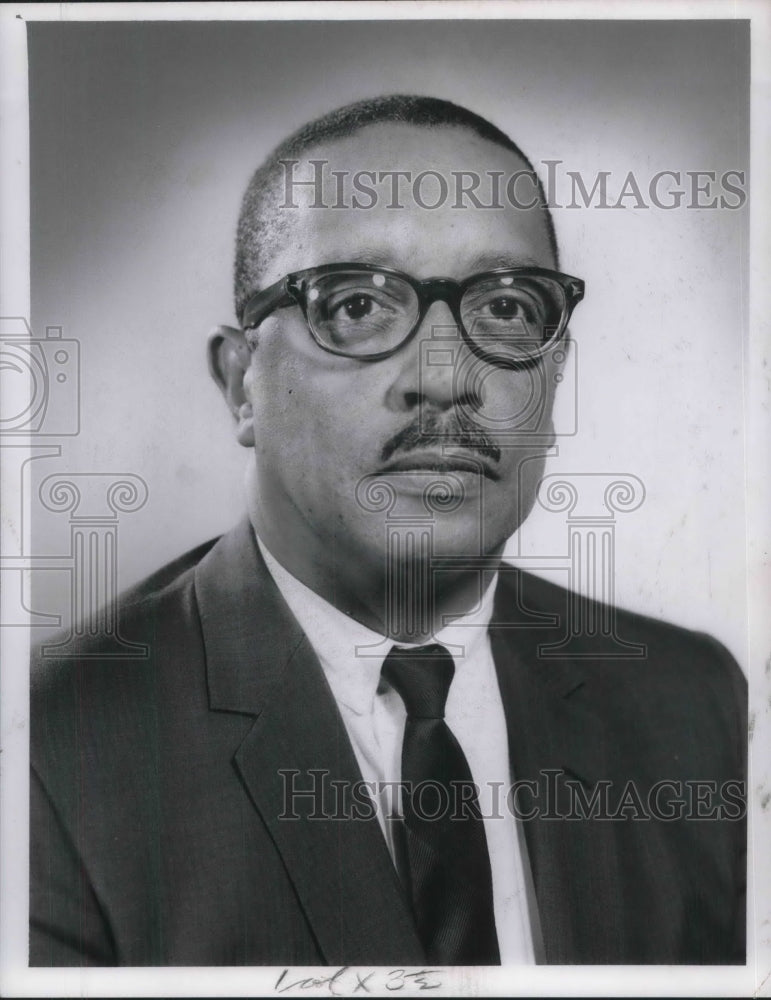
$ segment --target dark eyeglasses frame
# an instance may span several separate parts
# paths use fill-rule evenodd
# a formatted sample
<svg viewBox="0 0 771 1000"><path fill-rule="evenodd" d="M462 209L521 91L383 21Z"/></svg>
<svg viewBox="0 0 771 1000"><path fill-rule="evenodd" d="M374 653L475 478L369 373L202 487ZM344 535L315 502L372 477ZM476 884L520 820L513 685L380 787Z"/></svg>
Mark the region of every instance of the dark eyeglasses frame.
<svg viewBox="0 0 771 1000"><path fill-rule="evenodd" d="M538 267L498 268L478 273L460 281L444 277L434 277L418 280L403 272L389 267L359 263L334 263L289 273L271 286L254 294L245 304L241 326L244 331L257 328L275 310L293 304L300 306L312 338L322 350L335 355L370 362L390 357L409 343L421 325L430 306L437 301L444 301L448 306L466 344L475 355L500 367L520 369L532 366L562 337L575 307L584 297L585 284L583 280L560 272ZM323 342L315 331L308 315L307 294L309 282L320 276L344 271L357 271L367 274L379 273L399 278L410 286L416 294L419 308L415 323L403 340L387 350L371 354L359 355L337 349ZM549 278L559 284L565 296L565 303L559 323L535 353L522 360L489 353L473 340L460 316L460 304L467 289L479 281L504 275L525 278Z"/></svg>

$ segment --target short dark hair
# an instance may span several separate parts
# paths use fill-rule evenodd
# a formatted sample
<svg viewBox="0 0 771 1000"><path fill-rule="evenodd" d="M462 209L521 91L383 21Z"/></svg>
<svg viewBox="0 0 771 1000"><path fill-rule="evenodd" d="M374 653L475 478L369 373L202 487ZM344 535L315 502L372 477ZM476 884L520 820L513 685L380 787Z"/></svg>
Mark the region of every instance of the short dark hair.
<svg viewBox="0 0 771 1000"><path fill-rule="evenodd" d="M464 128L500 146L518 156L537 180L537 193L544 215L550 247L558 267L559 254L554 226L542 185L529 159L505 133L484 118L465 108L446 100L422 96L396 94L358 101L334 110L304 125L279 144L253 174L243 198L237 228L234 283L236 313L240 323L246 302L259 286L259 277L274 250L280 233L278 221L271 208L280 161L293 158L324 141L347 137L370 125L385 123L397 123L425 127L455 126Z"/></svg>

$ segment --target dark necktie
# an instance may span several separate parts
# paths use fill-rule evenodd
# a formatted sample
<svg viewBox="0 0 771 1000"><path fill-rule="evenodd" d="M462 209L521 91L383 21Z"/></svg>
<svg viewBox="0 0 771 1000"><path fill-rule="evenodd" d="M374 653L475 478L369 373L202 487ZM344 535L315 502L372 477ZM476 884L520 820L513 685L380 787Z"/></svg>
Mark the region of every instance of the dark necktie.
<svg viewBox="0 0 771 1000"><path fill-rule="evenodd" d="M442 645L435 644L411 649L392 648L383 665L382 674L403 698L407 713L402 755L404 849L409 888L417 928L429 961L436 964L485 965L500 963L494 916L491 870L483 824L469 766L459 744L444 720L446 700L455 669L452 656Z"/></svg>

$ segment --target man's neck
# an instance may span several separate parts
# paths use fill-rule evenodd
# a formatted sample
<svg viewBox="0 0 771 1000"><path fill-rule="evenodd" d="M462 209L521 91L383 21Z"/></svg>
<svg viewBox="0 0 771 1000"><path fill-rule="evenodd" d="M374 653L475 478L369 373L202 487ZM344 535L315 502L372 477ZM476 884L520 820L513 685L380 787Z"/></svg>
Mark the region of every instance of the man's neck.
<svg viewBox="0 0 771 1000"><path fill-rule="evenodd" d="M311 590L339 610L368 628L399 643L426 643L450 622L475 608L481 598L479 568L457 572L439 572L424 558L388 560L385 553L377 560L368 553L354 553L342 543L331 546L333 553L325 552L318 535L294 531L289 539L285 532L274 530L260 515L257 506L250 498L249 515L255 534L284 569ZM491 569L495 569L502 550L503 546L489 556Z"/></svg>

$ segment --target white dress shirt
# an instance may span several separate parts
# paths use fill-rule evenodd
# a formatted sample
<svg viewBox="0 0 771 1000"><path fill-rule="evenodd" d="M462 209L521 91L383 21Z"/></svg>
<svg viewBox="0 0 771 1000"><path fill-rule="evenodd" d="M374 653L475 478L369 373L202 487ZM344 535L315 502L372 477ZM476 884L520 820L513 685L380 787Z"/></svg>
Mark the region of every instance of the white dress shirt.
<svg viewBox="0 0 771 1000"><path fill-rule="evenodd" d="M528 901L524 839L518 833L517 822L506 807L506 792L511 784L506 725L488 633L497 576L496 572L478 607L440 630L434 638L452 653L456 669L446 703L445 721L460 744L480 793L479 798L491 864L495 918L502 964L532 964L535 960ZM276 585L311 643L337 703L364 780L382 791L373 793L379 821L393 859L394 844L387 817L398 813L399 803L393 801L393 787L401 778L401 754L406 714L400 695L380 676L383 662L393 643L349 617L297 580L278 563L258 538L258 545Z"/></svg>

